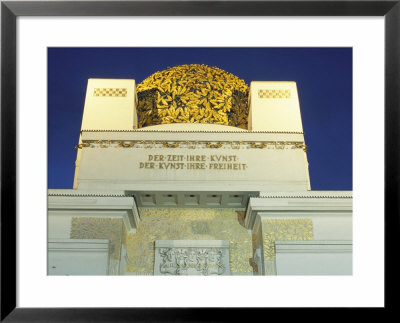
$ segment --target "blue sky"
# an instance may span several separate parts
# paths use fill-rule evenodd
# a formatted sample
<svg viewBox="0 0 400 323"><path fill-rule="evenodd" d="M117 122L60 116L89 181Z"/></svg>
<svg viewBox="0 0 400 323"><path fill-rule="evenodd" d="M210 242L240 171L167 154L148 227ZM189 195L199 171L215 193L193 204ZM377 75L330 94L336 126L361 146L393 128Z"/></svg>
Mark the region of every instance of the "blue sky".
<svg viewBox="0 0 400 323"><path fill-rule="evenodd" d="M204 64L221 68L245 80L247 84L255 80L276 81L297 81L306 144L309 148L307 153L310 169L311 189L316 190L352 190L352 48L227 48L48 48L48 188L72 188L76 155L75 146L78 142L87 83L88 78L133 78L138 83L155 72L174 66L185 64Z"/></svg>

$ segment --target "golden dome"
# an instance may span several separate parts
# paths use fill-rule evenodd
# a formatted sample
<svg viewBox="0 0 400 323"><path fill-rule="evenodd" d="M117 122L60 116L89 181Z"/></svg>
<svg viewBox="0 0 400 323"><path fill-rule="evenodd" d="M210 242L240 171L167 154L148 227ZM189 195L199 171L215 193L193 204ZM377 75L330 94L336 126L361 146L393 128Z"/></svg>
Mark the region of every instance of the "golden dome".
<svg viewBox="0 0 400 323"><path fill-rule="evenodd" d="M216 67L210 67L206 65L192 64L173 67L163 71L154 73L137 86L138 106L138 128L154 125L174 123L208 123L233 126L247 129L248 101L249 88L245 82L234 75Z"/></svg>

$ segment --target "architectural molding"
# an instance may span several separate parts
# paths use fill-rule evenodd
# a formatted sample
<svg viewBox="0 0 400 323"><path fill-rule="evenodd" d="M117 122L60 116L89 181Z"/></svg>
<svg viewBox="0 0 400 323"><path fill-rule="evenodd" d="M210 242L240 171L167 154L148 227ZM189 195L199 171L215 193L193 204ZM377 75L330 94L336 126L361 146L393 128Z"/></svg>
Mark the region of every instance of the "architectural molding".
<svg viewBox="0 0 400 323"><path fill-rule="evenodd" d="M109 250L110 250L110 243L108 239L60 239L48 238L48 252L47 271L48 275L97 275L107 275L111 274Z"/></svg>
<svg viewBox="0 0 400 323"><path fill-rule="evenodd" d="M208 130L178 131L171 130L166 127L171 125L155 126L161 129L157 130L149 130L105 131L100 130L96 131L81 131L80 143L88 141L98 141L100 140L104 142L108 140L119 141L164 141L183 142L187 141L192 142L241 142L293 142L304 143L304 133L300 132L284 132L240 131L212 131Z"/></svg>
<svg viewBox="0 0 400 323"><path fill-rule="evenodd" d="M322 240L300 241L275 240L275 252L286 253L304 253L302 252L311 253L331 253L344 252L351 253L353 249L353 245L352 240Z"/></svg>
<svg viewBox="0 0 400 323"><path fill-rule="evenodd" d="M91 216L109 218L122 218L128 232L135 232L140 220L136 204L133 197L129 196L113 196L112 194L107 196L102 196L87 194L80 195L75 194L76 190L71 190L71 194L66 194L65 190L63 190L62 195L57 195L52 191L48 192L52 195L48 195L48 208L50 217L60 214L67 215L69 214L74 217L84 217Z"/></svg>
<svg viewBox="0 0 400 323"><path fill-rule="evenodd" d="M305 193L290 192L272 193L268 196L250 197L247 207L245 217L245 224L248 229L252 229L258 214L263 220L273 217L282 217L307 216L319 214L340 214L352 216L352 198L350 192L343 192L331 193L328 191L320 194L312 192Z"/></svg>
<svg viewBox="0 0 400 323"><path fill-rule="evenodd" d="M216 141L212 142L208 141L171 141L149 140L127 140L123 141L119 140L85 140L85 141L75 146L75 149L92 148L187 148L192 149L217 148L222 148L226 147L233 149L247 149L251 148L256 149L301 149L306 152L308 148L302 141L295 142L287 141L260 141L256 142L252 141Z"/></svg>
<svg viewBox="0 0 400 323"><path fill-rule="evenodd" d="M288 199L294 198L292 199L303 198L305 199L310 198L325 198L330 199L341 198L345 198L352 199L352 191L316 191L312 191L294 192L260 192L259 196L254 197L256 198L277 199L281 198Z"/></svg>
<svg viewBox="0 0 400 323"><path fill-rule="evenodd" d="M154 130L156 129L140 128L142 129L123 130L107 129L109 130L97 129L82 129L80 133L100 132L98 133L105 132L109 132L113 133L114 132L119 133L123 132L132 133L144 133L148 132L163 133L218 133L229 134L233 133L248 134L304 134L304 132L290 131L267 131L245 130L246 129L231 131L222 131L224 130L219 131L213 130L202 130L201 132L197 130L166 130L160 129Z"/></svg>
<svg viewBox="0 0 400 323"><path fill-rule="evenodd" d="M275 266L277 275L351 275L353 271L352 266L352 240L324 240L302 241L281 241L275 240Z"/></svg>
<svg viewBox="0 0 400 323"><path fill-rule="evenodd" d="M130 197L127 195L123 195L105 194L85 194L81 192L77 193L79 194L72 194L56 193L52 193L48 194L48 196L55 197L59 196L64 197Z"/></svg>

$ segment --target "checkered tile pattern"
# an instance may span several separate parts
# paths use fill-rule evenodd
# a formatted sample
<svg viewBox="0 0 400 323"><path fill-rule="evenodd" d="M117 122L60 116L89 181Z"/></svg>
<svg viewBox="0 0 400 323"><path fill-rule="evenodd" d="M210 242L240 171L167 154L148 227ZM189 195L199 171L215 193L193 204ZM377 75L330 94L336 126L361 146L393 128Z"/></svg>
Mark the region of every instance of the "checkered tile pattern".
<svg viewBox="0 0 400 323"><path fill-rule="evenodd" d="M290 98L291 96L291 91L289 90L284 90L266 89L262 89L258 90L258 97L260 98L275 99L279 99Z"/></svg>
<svg viewBox="0 0 400 323"><path fill-rule="evenodd" d="M126 97L127 93L127 89L125 88L95 88L94 91L94 96L101 97Z"/></svg>

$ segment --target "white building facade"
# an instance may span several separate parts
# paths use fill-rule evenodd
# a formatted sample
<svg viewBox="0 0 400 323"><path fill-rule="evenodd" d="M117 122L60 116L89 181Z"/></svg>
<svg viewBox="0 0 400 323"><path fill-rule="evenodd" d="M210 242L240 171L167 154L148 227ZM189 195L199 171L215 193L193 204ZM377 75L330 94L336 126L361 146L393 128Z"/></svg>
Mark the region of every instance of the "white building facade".
<svg viewBox="0 0 400 323"><path fill-rule="evenodd" d="M222 70L202 65L184 65L155 73L138 85L132 80L90 79L88 83L80 139L77 148L76 167L73 190L48 190L48 275L352 275L352 193L348 191L311 191L307 157L296 82L253 81L249 87L241 80Z"/></svg>

